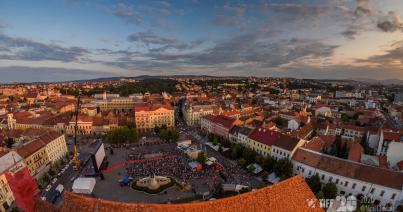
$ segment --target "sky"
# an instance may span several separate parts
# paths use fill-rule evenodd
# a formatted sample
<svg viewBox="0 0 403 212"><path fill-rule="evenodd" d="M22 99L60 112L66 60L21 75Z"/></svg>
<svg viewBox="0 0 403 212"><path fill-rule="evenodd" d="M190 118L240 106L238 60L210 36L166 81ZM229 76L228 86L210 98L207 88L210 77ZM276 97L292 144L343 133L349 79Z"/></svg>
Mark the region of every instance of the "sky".
<svg viewBox="0 0 403 212"><path fill-rule="evenodd" d="M334 79L368 78L375 79L403 79L403 0L241 0L237 1L213 0L130 0L123 1L91 0L44 0L38 1L0 0L0 82L60 81L117 76L201 74L223 76L259 76Z"/></svg>

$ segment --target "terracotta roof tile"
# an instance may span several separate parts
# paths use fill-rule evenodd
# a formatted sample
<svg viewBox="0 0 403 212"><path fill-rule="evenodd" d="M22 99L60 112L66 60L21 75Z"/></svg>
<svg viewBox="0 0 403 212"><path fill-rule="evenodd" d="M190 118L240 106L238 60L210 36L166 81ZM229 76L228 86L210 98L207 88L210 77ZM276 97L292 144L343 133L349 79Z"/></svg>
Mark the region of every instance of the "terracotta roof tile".
<svg viewBox="0 0 403 212"><path fill-rule="evenodd" d="M208 115L204 117L204 118L216 124L222 125L224 127L228 129L230 129L234 124L236 120L235 118L230 117L222 115Z"/></svg>
<svg viewBox="0 0 403 212"><path fill-rule="evenodd" d="M271 130L265 129L267 128L258 127L253 130L249 136L249 138L258 142L262 143L266 145L272 146L277 140L281 138L282 134L279 132Z"/></svg>
<svg viewBox="0 0 403 212"><path fill-rule="evenodd" d="M39 150L44 147L45 147L45 143L40 139L36 139L20 147L16 150L19 155L24 158L26 158Z"/></svg>

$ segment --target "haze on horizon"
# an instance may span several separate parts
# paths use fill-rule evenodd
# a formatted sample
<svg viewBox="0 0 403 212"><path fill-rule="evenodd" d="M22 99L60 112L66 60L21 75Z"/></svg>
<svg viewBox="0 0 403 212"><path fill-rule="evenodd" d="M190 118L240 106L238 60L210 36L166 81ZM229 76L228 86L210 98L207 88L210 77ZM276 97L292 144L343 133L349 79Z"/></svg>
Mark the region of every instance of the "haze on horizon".
<svg viewBox="0 0 403 212"><path fill-rule="evenodd" d="M204 74L208 75L243 76L263 76L309 78L332 78L341 79L362 78L385 79L403 79L403 1L399 0L250 0L228 1L200 0L144 0L128 1L47 0L41 1L3 0L0 5L0 82L61 81L115 76Z"/></svg>

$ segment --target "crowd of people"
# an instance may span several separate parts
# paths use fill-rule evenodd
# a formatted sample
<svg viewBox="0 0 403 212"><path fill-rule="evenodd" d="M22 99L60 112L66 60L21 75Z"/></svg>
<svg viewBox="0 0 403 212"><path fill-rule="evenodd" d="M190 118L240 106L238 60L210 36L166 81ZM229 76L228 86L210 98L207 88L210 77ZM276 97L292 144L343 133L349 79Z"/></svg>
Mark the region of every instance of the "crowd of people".
<svg viewBox="0 0 403 212"><path fill-rule="evenodd" d="M153 175L166 176L175 178L179 183L190 183L199 182L195 184L208 186L209 190L213 190L218 185L223 183L249 185L249 177L246 172L235 165L231 165L228 167L218 166L204 167L202 171L193 170L189 165L193 160L176 148L169 148L165 151L141 151L137 150L132 152L127 155L127 160L133 163L127 163L126 167L126 174L132 177L136 180ZM156 157L148 158L149 155L157 156Z"/></svg>

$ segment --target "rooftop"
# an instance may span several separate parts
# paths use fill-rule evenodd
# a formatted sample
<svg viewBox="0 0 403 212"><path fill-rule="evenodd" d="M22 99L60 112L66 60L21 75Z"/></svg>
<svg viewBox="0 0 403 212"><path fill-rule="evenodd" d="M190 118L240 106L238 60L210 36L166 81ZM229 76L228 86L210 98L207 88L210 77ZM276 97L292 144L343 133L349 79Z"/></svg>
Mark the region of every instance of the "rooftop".
<svg viewBox="0 0 403 212"><path fill-rule="evenodd" d="M403 173L398 172L387 169L376 167L370 166L352 161L342 159L334 157L302 148L300 148L294 153L293 160L294 160L309 166L325 171L350 178L372 183L399 190L401 190L403 183Z"/></svg>

